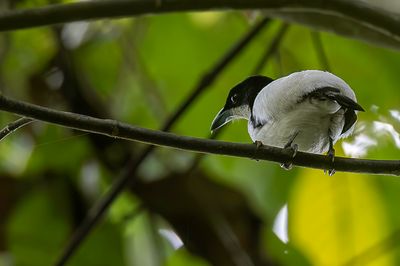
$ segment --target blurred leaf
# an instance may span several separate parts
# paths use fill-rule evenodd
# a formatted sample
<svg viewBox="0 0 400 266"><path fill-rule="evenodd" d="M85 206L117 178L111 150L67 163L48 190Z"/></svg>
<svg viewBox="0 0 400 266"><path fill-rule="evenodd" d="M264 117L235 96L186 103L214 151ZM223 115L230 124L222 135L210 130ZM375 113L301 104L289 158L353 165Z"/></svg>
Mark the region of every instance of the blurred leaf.
<svg viewBox="0 0 400 266"><path fill-rule="evenodd" d="M44 66L53 55L56 48L50 29L40 29L36 29L20 31L9 33L10 43L9 49L2 65L1 70L5 83L5 87L1 90L8 89L15 95L22 93L26 87L29 81L27 77L36 72Z"/></svg>
<svg viewBox="0 0 400 266"><path fill-rule="evenodd" d="M85 77L90 83L91 87L95 88L101 97L102 96L105 100L112 95L116 85L122 59L122 55L117 43L116 40L118 36L117 28L113 24L105 23L99 23L98 27L94 27L99 30L98 37L94 38L87 42L81 47L75 51L74 57L76 63L79 67L79 71L83 71L85 73Z"/></svg>
<svg viewBox="0 0 400 266"><path fill-rule="evenodd" d="M292 195L289 204L289 238L292 243L306 254L313 264L320 265L329 264L339 266L388 235L387 218L384 211L382 199L373 185L366 176L354 176L344 173L338 173L333 177L325 176L312 170L304 170L298 180L296 190ZM372 265L393 265L393 258L391 253L386 253L377 260L370 263Z"/></svg>
<svg viewBox="0 0 400 266"><path fill-rule="evenodd" d="M35 174L43 172L45 169L59 171L66 173L77 173L79 170L78 166L82 165L82 161L89 153L89 148L85 136L88 133L74 133L77 135L71 135L72 133L57 127L45 125L40 125L42 131L36 144L33 148L29 162L25 171L31 174Z"/></svg>
<svg viewBox="0 0 400 266"><path fill-rule="evenodd" d="M14 210L8 220L8 241L9 249L12 255L16 265L27 265L31 266L40 265L49 265L53 263L59 251L69 230L69 226L70 214L64 208L60 208L61 202L66 200L60 194L56 197L49 188L41 187L40 189L36 189L29 193L27 193Z"/></svg>
<svg viewBox="0 0 400 266"><path fill-rule="evenodd" d="M369 7L360 1L351 1L352 5L347 6L348 11L352 11L354 15L350 15L349 12L337 12L320 8L308 8L306 7L302 10L276 10L268 13L269 15L283 19L289 22L301 23L317 30L325 30L349 37L359 39L387 47L398 49L400 48L400 36L390 31L390 29L382 26L386 21L381 21L384 20L398 21L399 15L390 11L384 11L379 8L373 8ZM375 16L376 19L374 24L369 21L369 16ZM330 1L335 5L340 6L342 1L338 0L336 1ZM347 8L342 6L342 9Z"/></svg>
<svg viewBox="0 0 400 266"><path fill-rule="evenodd" d="M107 266L111 265L120 266L126 265L126 257L124 247L124 240L120 229L117 224L102 223L95 229L85 241L68 264L72 266L84 265L91 266ZM62 245L59 250L63 247Z"/></svg>
<svg viewBox="0 0 400 266"><path fill-rule="evenodd" d="M293 265L300 266L313 265L305 256L290 243L285 243L281 242L274 233L270 230L266 230L265 236L266 240L265 246L269 253L271 257L276 261L280 263L280 265Z"/></svg>
<svg viewBox="0 0 400 266"><path fill-rule="evenodd" d="M203 260L197 257L195 257L189 253L184 249L179 249L169 258L166 264L166 266L185 266L189 265L194 266L210 266L210 264Z"/></svg>
<svg viewBox="0 0 400 266"><path fill-rule="evenodd" d="M127 221L138 201L125 194L116 201L104 222L96 228L71 261L70 265L141 265L163 263L170 265L207 265L202 259L190 255L187 250L204 251L208 247L214 247L219 239L207 230L209 212L227 215L227 220L247 242L251 252L262 250L283 265L334 265L344 262L389 236L399 228L400 220L398 209L400 183L398 178L337 173L334 177L323 176L322 172L299 168L284 172L277 164L252 160L219 156L207 156L196 175L191 177L178 174L191 166L193 154L160 148L140 169L139 175L157 181L135 191L141 200L145 199L152 210L167 219L185 241L186 246L177 250L163 237L153 233L162 227L158 224L152 227L149 219L142 215ZM157 128L190 92L200 79L213 65L251 26L256 12L206 12L150 16L134 19L83 22L58 28L64 31L70 27L72 36L84 28L83 36L68 50L75 69L75 78L91 89L88 97L101 98L112 117L145 127ZM344 141L354 143L357 137L364 134L376 141L376 145L367 149L366 157L380 159L398 158L400 121L391 115L390 110L400 110L398 83L399 53L329 33L321 33L322 44L333 73L343 78L356 92L358 100L368 112L360 113L356 134ZM0 171L11 175L23 184L50 181L58 173L63 173L66 179L75 180L83 175L82 168L86 162L105 154L104 150L94 148L85 135L56 127L37 123L2 142L0 149ZM10 251L17 265L51 265L79 220L73 219L72 200L61 187L50 182L45 187L37 185L19 201L8 222L8 240L5 252ZM43 75L43 69L51 68L60 44L54 41L53 30L41 28L3 34L0 52L5 55L0 74L0 85L6 92L33 102L48 97L40 103L65 108L48 95L64 97L59 90L41 89L45 84L31 82L35 74ZM178 134L207 137L211 121L223 104L230 88L251 74L261 55L270 44L281 22L273 22L218 78L196 101L174 128ZM324 69L306 26L292 25L277 51L261 73L274 78L304 69ZM274 13L279 17L363 39L398 48L397 36L388 37L365 26L354 27L355 20L341 19L332 14L311 14L300 12ZM245 120L227 126L220 139L250 143ZM380 247L383 255L372 265L397 265L400 260L400 250L395 244L392 248ZM285 222L278 219L284 206L288 206L288 243L283 243L273 232L274 227ZM386 130L373 128L377 121L393 127L392 135ZM42 5L48 1L23 1L21 8ZM115 178L123 168L117 164L113 170L107 169L108 177ZM255 239L260 238L259 227L264 229L262 247L257 247ZM156 94L162 108L158 108L148 94ZM339 156L346 152L340 142L335 147ZM126 142L113 141L116 146L126 148ZM115 148L110 152L117 157L122 149ZM101 181L106 190L109 178ZM257 227L251 223L252 218L257 219ZM10 116L2 115L3 124ZM134 145L135 153L143 146ZM168 175L171 180L159 180ZM99 160L100 169L106 168Z"/></svg>

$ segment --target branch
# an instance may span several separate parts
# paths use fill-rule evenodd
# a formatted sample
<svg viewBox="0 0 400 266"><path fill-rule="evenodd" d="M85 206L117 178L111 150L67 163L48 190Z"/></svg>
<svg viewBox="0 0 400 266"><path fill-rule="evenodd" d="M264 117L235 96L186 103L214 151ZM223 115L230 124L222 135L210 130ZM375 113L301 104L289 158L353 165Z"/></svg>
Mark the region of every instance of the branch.
<svg viewBox="0 0 400 266"><path fill-rule="evenodd" d="M270 15L279 17L288 21L293 21L340 33L344 35L366 40L396 48L400 48L400 21L398 15L376 8L372 8L356 1L345 1L341 0L331 1L303 0L274 1L270 0L210 0L195 1L179 0L138 0L134 1L126 0L117 0L111 1L95 0L68 4L59 4L30 9L3 12L0 18L0 31L5 31L63 23L75 21L94 19L123 17L183 11L196 11L229 9L262 9Z"/></svg>
<svg viewBox="0 0 400 266"><path fill-rule="evenodd" d="M32 120L34 119L23 117L11 123L10 123L4 128L0 131L0 141L2 140L9 135L9 134L14 132L20 128L34 121Z"/></svg>
<svg viewBox="0 0 400 266"><path fill-rule="evenodd" d="M55 110L11 99L2 95L0 98L0 110L2 110L50 123L87 132L104 135L113 138L122 139L141 142L154 145L163 146L200 153L225 155L260 160L265 160L280 163L291 159L291 153L281 148L266 146L257 149L256 145L250 144L232 143L214 140L209 140L186 136L180 136L171 133L142 128L117 121L108 119L100 119L88 116ZM400 175L400 161L396 160L370 160L336 157L334 167L337 171L372 174ZM331 163L327 156L301 152L299 152L293 160L293 164L299 166L320 169L327 169L331 167Z"/></svg>

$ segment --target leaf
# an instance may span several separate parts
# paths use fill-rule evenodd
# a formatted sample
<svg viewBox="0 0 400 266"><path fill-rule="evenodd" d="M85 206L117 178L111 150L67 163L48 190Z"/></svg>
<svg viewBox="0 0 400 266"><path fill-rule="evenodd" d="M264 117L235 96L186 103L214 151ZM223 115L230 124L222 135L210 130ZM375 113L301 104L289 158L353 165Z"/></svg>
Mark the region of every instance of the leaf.
<svg viewBox="0 0 400 266"><path fill-rule="evenodd" d="M400 49L400 33L396 27L399 28L398 22L400 19L400 15L389 11L370 6L359 1L345 1L337 0L335 1L329 1L329 4L313 4L313 1L303 1L307 3L296 7L284 7L270 10L265 12L270 16L280 18L289 22L299 23L318 30L323 30L336 33L348 37L358 39L386 47Z"/></svg>

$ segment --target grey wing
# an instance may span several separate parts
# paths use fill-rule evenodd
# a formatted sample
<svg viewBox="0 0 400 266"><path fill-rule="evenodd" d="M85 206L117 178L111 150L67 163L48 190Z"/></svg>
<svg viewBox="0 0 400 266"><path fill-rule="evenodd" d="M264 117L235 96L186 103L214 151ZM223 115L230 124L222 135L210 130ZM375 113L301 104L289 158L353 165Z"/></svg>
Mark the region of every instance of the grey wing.
<svg viewBox="0 0 400 266"><path fill-rule="evenodd" d="M350 98L340 93L334 92L331 90L327 90L330 91L328 98L329 98L336 101L340 106L345 109L344 118L344 125L342 130L341 135L345 134L353 126L357 119L357 116L355 110L361 111L365 110L356 102Z"/></svg>
<svg viewBox="0 0 400 266"><path fill-rule="evenodd" d="M343 128L341 134L342 135L344 134L353 126L357 119L357 116L355 110L364 111L364 109L356 102L350 98L340 93L340 89L329 87L325 87L314 90L309 96L320 98L325 98L336 101L340 106L345 109L344 118L345 119Z"/></svg>
<svg viewBox="0 0 400 266"><path fill-rule="evenodd" d="M320 99L327 99L336 101L340 106L349 110L353 110L364 111L364 109L356 102L352 99L342 94L341 93L339 89L331 87L323 87L321 88L315 89L315 90L308 94L303 96L303 100L310 97Z"/></svg>

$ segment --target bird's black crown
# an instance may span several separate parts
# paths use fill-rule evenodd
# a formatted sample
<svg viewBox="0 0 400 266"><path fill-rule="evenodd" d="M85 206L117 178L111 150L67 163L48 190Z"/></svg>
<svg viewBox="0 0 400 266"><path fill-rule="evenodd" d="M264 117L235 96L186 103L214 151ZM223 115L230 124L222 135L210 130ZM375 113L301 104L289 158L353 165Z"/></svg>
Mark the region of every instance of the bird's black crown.
<svg viewBox="0 0 400 266"><path fill-rule="evenodd" d="M258 75L249 77L235 86L230 91L224 107L225 110L247 105L252 109L255 99L259 92L266 86L274 80L265 76Z"/></svg>

